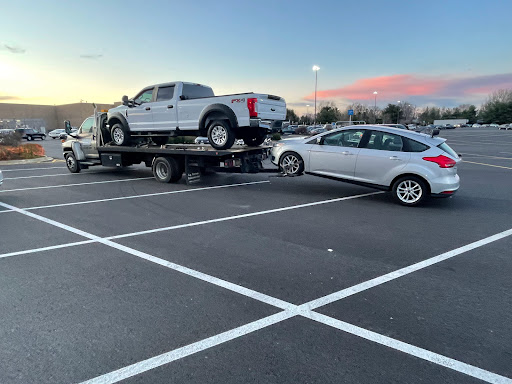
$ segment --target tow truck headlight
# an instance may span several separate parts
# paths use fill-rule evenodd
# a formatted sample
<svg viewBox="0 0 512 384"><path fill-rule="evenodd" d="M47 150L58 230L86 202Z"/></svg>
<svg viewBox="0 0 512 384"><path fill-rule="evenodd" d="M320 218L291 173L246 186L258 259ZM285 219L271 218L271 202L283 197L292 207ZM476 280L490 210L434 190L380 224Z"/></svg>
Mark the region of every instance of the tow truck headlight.
<svg viewBox="0 0 512 384"><path fill-rule="evenodd" d="M284 146L284 143L280 142L274 142L273 145L273 147L280 147Z"/></svg>

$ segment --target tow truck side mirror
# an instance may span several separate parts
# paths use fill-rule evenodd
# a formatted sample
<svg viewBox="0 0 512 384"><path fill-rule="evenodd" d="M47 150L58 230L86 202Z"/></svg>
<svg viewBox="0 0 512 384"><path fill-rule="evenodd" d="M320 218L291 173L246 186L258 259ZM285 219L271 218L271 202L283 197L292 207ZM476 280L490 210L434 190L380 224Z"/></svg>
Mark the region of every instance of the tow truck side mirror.
<svg viewBox="0 0 512 384"><path fill-rule="evenodd" d="M72 128L69 120L65 120L64 122L65 126L65 130L66 134L70 135L72 130Z"/></svg>

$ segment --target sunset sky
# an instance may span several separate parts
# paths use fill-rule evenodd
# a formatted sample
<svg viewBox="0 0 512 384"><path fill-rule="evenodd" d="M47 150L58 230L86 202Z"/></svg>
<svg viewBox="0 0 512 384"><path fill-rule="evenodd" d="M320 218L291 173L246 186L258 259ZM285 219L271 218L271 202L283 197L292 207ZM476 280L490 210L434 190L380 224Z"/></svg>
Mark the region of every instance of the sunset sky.
<svg viewBox="0 0 512 384"><path fill-rule="evenodd" d="M491 91L502 88L512 88L512 1L375 1L281 1L277 0L229 1L57 1L0 1L2 20L0 24L0 103L63 104L84 101L103 103L119 101L124 94L132 96L145 85L177 80L196 82L212 86L216 94L253 91L280 95L299 113L305 112L307 103L312 105L315 77L311 67L318 64L318 99L334 101L341 110L352 101L373 103L374 91L378 92L377 105L383 107L390 102L406 100L419 106L432 105L454 106L463 103L480 104Z"/></svg>

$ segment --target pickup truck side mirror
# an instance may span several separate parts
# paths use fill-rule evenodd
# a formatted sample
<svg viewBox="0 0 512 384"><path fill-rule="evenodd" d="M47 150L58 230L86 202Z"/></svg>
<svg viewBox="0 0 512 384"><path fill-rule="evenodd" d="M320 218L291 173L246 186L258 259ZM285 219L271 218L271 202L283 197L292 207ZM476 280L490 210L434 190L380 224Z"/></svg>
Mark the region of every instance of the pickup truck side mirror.
<svg viewBox="0 0 512 384"><path fill-rule="evenodd" d="M123 105L128 106L129 102L128 96L127 95L123 95L125 96L122 96L122 101Z"/></svg>

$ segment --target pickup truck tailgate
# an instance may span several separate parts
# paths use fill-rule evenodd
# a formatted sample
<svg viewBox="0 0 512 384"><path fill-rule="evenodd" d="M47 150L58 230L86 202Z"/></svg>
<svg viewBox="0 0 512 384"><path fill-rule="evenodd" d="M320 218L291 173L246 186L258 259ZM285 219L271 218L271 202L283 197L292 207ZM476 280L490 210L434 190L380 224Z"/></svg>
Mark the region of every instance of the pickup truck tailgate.
<svg viewBox="0 0 512 384"><path fill-rule="evenodd" d="M266 120L285 120L286 116L286 105L285 100L279 97L270 95L260 95L258 99L256 106L259 119Z"/></svg>

